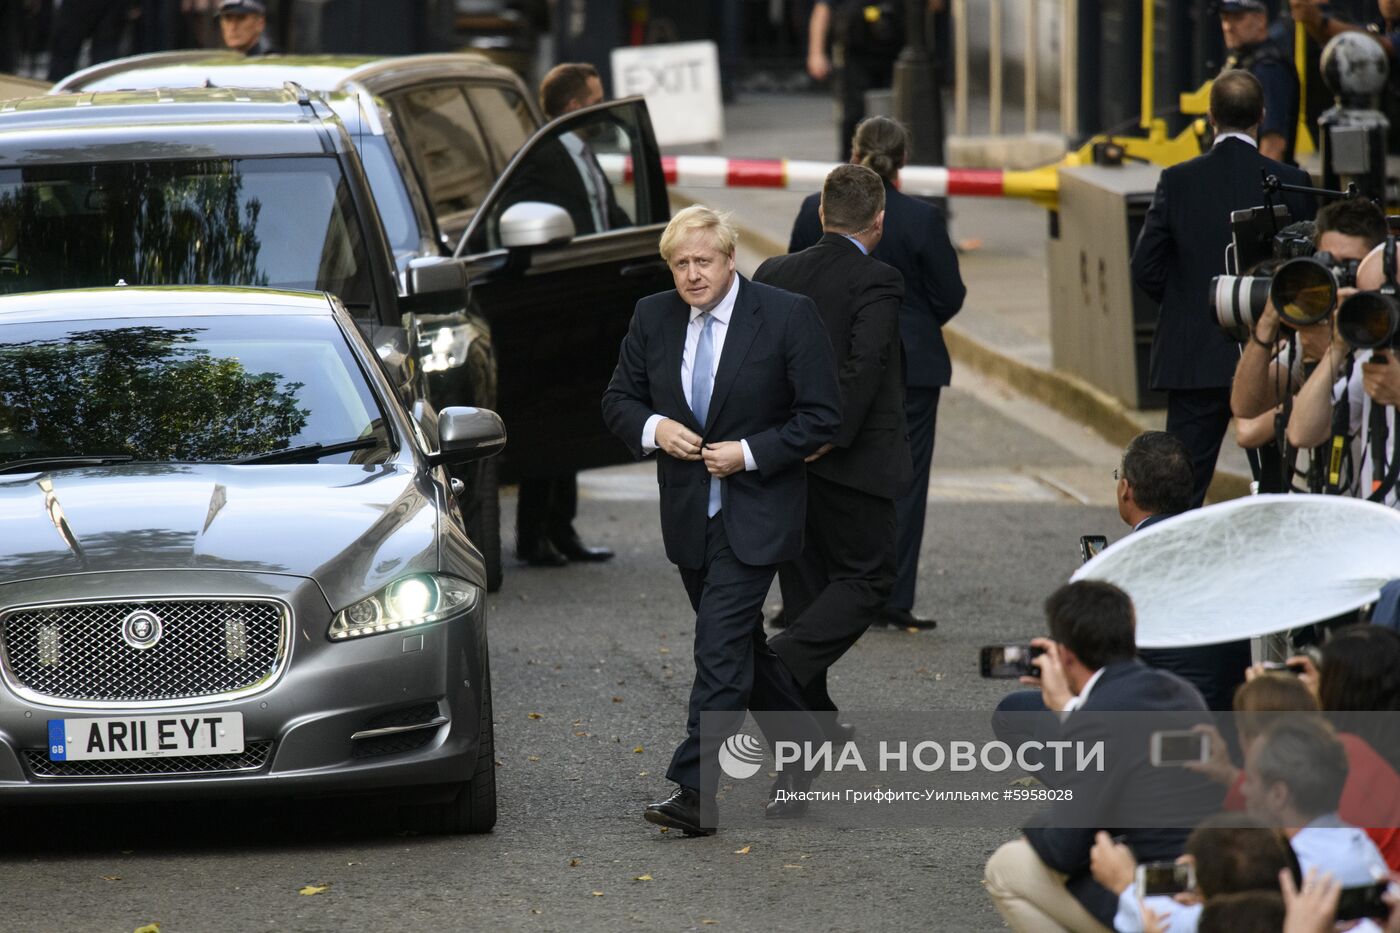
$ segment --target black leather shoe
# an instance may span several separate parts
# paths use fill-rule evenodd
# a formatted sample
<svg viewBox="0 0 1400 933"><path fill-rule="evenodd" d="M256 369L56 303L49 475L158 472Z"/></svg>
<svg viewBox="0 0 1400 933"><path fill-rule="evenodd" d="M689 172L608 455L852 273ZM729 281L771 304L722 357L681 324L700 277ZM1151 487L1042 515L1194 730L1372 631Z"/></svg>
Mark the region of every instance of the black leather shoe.
<svg viewBox="0 0 1400 933"><path fill-rule="evenodd" d="M886 608L883 623L889 628L905 629L934 630L937 626L937 622L933 619L914 616L910 610Z"/></svg>
<svg viewBox="0 0 1400 933"><path fill-rule="evenodd" d="M789 624L784 607L780 607L777 611L771 618L767 620L767 624L773 628L781 630L786 628Z"/></svg>
<svg viewBox="0 0 1400 933"><path fill-rule="evenodd" d="M769 800L765 808L765 818L774 819L789 819L804 816L808 809L808 802L804 800L779 799L779 791L798 793L808 790L812 782L812 776L798 773L791 774L781 773L775 780L770 789Z"/></svg>
<svg viewBox="0 0 1400 933"><path fill-rule="evenodd" d="M518 559L532 566L547 567L562 567L567 565L568 559L555 546L548 538L539 538L519 544L516 553Z"/></svg>
<svg viewBox="0 0 1400 933"><path fill-rule="evenodd" d="M575 534L561 539L555 539L553 543L558 552L569 561L578 562L600 562L609 560L614 557L614 553L611 549L604 547L590 547L583 544L578 535Z"/></svg>
<svg viewBox="0 0 1400 933"><path fill-rule="evenodd" d="M828 740L836 744L840 744L854 740L856 736L856 728L854 724L847 723L833 722L826 728L826 736Z"/></svg>
<svg viewBox="0 0 1400 933"><path fill-rule="evenodd" d="M644 820L654 824L680 830L687 836L706 836L715 834L715 829L703 827L701 823L701 800L699 790L682 786L666 800L648 805L644 812Z"/></svg>

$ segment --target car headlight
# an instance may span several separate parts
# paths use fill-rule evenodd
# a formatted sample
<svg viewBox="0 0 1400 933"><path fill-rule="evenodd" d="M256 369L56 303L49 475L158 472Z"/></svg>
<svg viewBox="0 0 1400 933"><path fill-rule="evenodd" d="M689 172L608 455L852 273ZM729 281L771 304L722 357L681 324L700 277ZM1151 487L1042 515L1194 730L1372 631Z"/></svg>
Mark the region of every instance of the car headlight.
<svg viewBox="0 0 1400 933"><path fill-rule="evenodd" d="M394 581L375 594L359 601L336 614L328 632L330 639L340 640L405 629L437 622L467 612L475 606L480 596L480 589L471 583L449 575L424 573L406 576Z"/></svg>

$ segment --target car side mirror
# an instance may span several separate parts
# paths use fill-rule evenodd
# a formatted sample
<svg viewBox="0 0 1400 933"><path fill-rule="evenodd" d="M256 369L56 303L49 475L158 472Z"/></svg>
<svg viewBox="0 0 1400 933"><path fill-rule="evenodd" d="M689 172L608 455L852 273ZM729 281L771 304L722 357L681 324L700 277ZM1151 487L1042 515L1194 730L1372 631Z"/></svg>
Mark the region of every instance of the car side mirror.
<svg viewBox="0 0 1400 933"><path fill-rule="evenodd" d="M465 307L468 301L468 284L464 264L459 260L441 256L412 258L403 273L406 296L400 302L403 310L418 313L449 312Z"/></svg>
<svg viewBox="0 0 1400 933"><path fill-rule="evenodd" d="M508 250L562 245L575 237L576 229L568 212L560 206L545 202L525 201L514 204L501 214L499 225L501 245Z"/></svg>
<svg viewBox="0 0 1400 933"><path fill-rule="evenodd" d="M439 451L429 458L435 465L441 463L463 463L490 457L498 453L505 447L507 439L505 426L499 415L491 410L472 407L456 406L444 408L438 415L438 433Z"/></svg>

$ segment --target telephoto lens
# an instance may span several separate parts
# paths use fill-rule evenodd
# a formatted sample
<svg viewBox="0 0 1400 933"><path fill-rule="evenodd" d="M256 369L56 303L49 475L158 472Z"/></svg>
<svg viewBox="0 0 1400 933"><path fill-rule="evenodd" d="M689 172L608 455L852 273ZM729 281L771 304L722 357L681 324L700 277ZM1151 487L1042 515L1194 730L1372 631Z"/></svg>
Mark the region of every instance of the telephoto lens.
<svg viewBox="0 0 1400 933"><path fill-rule="evenodd" d="M1305 327L1325 320L1336 306L1338 287L1338 279L1332 268L1315 258L1305 257L1290 260L1281 265L1274 274L1270 294L1275 308L1284 322L1294 327Z"/></svg>
<svg viewBox="0 0 1400 933"><path fill-rule="evenodd" d="M1211 285L1211 307L1222 330L1234 339L1242 342L1249 339L1250 333L1265 307L1270 295L1271 278L1267 276L1246 275L1242 276L1221 275L1213 277Z"/></svg>
<svg viewBox="0 0 1400 933"><path fill-rule="evenodd" d="M1400 326L1400 301L1394 296L1381 291L1358 292L1343 302L1338 312L1337 325L1339 333L1350 346L1357 349L1373 349L1394 346Z"/></svg>

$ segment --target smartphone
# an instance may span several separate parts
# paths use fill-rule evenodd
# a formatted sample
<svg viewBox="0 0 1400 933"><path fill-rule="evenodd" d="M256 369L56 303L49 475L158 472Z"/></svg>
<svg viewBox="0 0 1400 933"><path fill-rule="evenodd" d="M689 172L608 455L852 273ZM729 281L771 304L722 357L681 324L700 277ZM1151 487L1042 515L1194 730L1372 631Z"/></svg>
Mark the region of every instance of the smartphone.
<svg viewBox="0 0 1400 933"><path fill-rule="evenodd" d="M1107 546L1107 537L1100 535L1084 535L1079 537L1079 544L1082 561L1086 563L1094 557Z"/></svg>
<svg viewBox="0 0 1400 933"><path fill-rule="evenodd" d="M1194 866L1190 863L1178 863L1171 860L1139 864L1136 870L1136 892L1139 899L1154 896L1172 896L1193 890L1195 886Z"/></svg>
<svg viewBox="0 0 1400 933"><path fill-rule="evenodd" d="M1382 898L1389 885L1385 880L1371 885L1343 888L1340 893L1335 919L1339 921L1355 920L1368 918L1377 919L1384 919L1389 916L1390 908Z"/></svg>
<svg viewBox="0 0 1400 933"><path fill-rule="evenodd" d="M1210 752L1209 734L1186 730L1158 731L1151 734L1150 757L1151 765L1158 767L1169 766L1179 766L1193 762L1205 762L1209 760Z"/></svg>
<svg viewBox="0 0 1400 933"><path fill-rule="evenodd" d="M1038 670L1029 663L1044 652L1042 648L1026 644L982 646L980 653L980 669L982 678L1013 679L1023 676L1038 676Z"/></svg>
<svg viewBox="0 0 1400 933"><path fill-rule="evenodd" d="M1297 676L1306 673L1306 666L1301 662L1296 662L1287 663L1275 661L1266 661L1261 664L1267 670L1288 673Z"/></svg>

